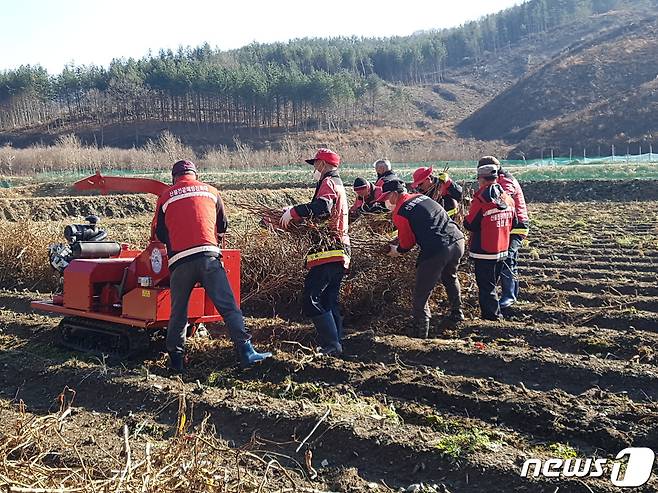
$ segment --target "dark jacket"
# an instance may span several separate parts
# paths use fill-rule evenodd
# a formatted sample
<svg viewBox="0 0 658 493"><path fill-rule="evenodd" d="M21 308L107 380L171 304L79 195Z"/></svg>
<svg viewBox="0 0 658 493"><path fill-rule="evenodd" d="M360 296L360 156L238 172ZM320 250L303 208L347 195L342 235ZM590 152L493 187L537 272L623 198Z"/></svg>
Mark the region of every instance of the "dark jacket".
<svg viewBox="0 0 658 493"><path fill-rule="evenodd" d="M393 212L393 221L398 230L399 247L398 252L404 253L412 249L414 245L418 244L421 251L417 261L421 261L443 252L445 248L463 238L463 234L458 227L448 216L446 212L437 202L422 194L402 194Z"/></svg>

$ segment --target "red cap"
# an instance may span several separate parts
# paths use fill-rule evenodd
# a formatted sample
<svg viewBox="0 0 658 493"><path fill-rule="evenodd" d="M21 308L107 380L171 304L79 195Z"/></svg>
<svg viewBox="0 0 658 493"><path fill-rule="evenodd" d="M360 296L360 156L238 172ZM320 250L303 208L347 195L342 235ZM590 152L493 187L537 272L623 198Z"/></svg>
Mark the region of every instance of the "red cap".
<svg viewBox="0 0 658 493"><path fill-rule="evenodd" d="M335 166L339 166L341 160L339 155L333 151L327 148L321 148L317 150L317 151L313 159L306 160L307 163L313 165L316 160L321 160Z"/></svg>
<svg viewBox="0 0 658 493"><path fill-rule="evenodd" d="M412 187L417 188L419 184L429 178L433 171L433 167L421 167L414 172L412 177L413 179Z"/></svg>

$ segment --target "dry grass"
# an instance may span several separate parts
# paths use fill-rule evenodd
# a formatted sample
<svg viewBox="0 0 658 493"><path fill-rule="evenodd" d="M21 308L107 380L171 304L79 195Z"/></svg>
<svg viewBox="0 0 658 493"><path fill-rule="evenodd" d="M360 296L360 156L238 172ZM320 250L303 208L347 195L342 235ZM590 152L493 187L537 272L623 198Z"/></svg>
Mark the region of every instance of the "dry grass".
<svg viewBox="0 0 658 493"><path fill-rule="evenodd" d="M48 261L48 244L62 241L63 226L58 223L47 223L43 224L27 222L18 223L0 222L0 286L6 289L13 288L38 289L48 291L56 289L58 282L57 278Z"/></svg>
<svg viewBox="0 0 658 493"><path fill-rule="evenodd" d="M60 397L61 406L59 412L43 416L29 415L21 402L17 419L11 423L5 423L0 433L0 482L8 492L21 493L120 491L169 492L186 491L259 492L275 488L279 491L315 491L304 487L305 471L286 469L275 459L249 446L238 449L230 448L224 440L219 439L206 417L194 430L190 426L193 408L188 407L185 394L180 393L178 417L172 439L153 443L148 440L140 450L133 441L127 424L123 426L123 449L116 456L105 451L110 458L102 464L96 464L91 456L80 451L80 438L68 424L74 410L68 400L76 394L66 388Z"/></svg>
<svg viewBox="0 0 658 493"><path fill-rule="evenodd" d="M11 176L32 176L42 173L63 172L82 173L105 169L145 172L168 171L172 163L180 159L192 159L205 171L234 169L269 168L301 163L320 146L329 146L339 152L346 163L370 163L379 158L386 157L395 162L425 162L441 160L473 160L486 153L505 153L501 146L468 140L457 139L438 143L420 134L412 133L406 139L396 140L400 135L391 132L362 129L355 129L352 134L317 132L295 138L287 137L271 145L258 149L235 138L232 146L220 146L201 153L197 153L168 131L163 132L157 140L148 142L143 148L123 149L107 147L86 146L73 134L62 136L54 146L37 145L24 149L14 148L8 144L0 148L0 175Z"/></svg>
<svg viewBox="0 0 658 493"><path fill-rule="evenodd" d="M54 146L35 145L26 149L19 149L6 145L0 148L0 174L10 176L31 176L39 173L58 172L94 172L99 169L136 170L146 171L153 170L155 163L164 163L167 168L177 159L188 158L195 160L196 156L192 149L185 146L176 138L166 131L156 142L152 142L140 149L123 149L106 147L84 146L78 138L72 134L61 137Z"/></svg>

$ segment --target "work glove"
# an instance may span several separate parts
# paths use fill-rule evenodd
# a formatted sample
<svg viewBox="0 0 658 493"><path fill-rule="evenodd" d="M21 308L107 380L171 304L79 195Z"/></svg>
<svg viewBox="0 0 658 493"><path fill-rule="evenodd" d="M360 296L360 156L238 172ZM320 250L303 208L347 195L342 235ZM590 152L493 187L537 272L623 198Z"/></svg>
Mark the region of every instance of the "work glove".
<svg viewBox="0 0 658 493"><path fill-rule="evenodd" d="M446 172L442 172L437 175L438 180L442 183L449 181L449 176Z"/></svg>
<svg viewBox="0 0 658 493"><path fill-rule="evenodd" d="M288 226L293 219L292 212L293 206L290 206L283 209L283 214L281 218L280 223L283 228L287 229Z"/></svg>
<svg viewBox="0 0 658 493"><path fill-rule="evenodd" d="M387 254L387 256L392 257L397 257L401 256L401 254L398 250L398 245L389 245L389 251Z"/></svg>

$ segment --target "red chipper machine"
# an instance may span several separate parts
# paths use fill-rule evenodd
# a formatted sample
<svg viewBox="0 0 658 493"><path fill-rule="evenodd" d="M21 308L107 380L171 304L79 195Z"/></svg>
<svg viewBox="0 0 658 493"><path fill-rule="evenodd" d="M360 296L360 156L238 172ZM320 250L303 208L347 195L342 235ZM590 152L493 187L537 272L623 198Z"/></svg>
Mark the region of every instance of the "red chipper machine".
<svg viewBox="0 0 658 493"><path fill-rule="evenodd" d="M50 301L35 301L30 304L35 309L65 316L59 324L60 341L64 346L78 350L128 356L147 348L153 333L166 327L170 316L170 297L168 259L165 245L152 236L145 250L137 250L124 243L106 240L107 232L98 227L98 216L87 216L87 224L75 224L66 226L64 233L67 243L49 245L49 262L60 274L61 288ZM141 178L107 177L98 173L74 183L74 189L81 191L94 190L101 192L148 193L158 196L170 186L157 180ZM199 324L221 321L221 317L202 287L198 286L192 290L188 311L188 334ZM238 303L240 299L240 250L224 249L222 255L230 285Z"/></svg>

